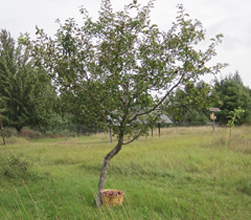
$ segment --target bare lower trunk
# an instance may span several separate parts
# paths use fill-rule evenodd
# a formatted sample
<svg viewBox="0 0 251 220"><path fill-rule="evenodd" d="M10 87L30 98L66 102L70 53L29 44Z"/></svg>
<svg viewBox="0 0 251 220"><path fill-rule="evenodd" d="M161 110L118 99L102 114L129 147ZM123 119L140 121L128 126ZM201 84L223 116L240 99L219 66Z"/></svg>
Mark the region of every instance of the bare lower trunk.
<svg viewBox="0 0 251 220"><path fill-rule="evenodd" d="M96 199L96 206L98 206L99 207L102 203L101 196L101 192L104 188L105 187L106 179L108 171L109 164L112 158L121 150L123 142L123 134L121 134L119 138L118 143L114 149L108 153L104 159L104 162L102 168L98 185L98 189Z"/></svg>

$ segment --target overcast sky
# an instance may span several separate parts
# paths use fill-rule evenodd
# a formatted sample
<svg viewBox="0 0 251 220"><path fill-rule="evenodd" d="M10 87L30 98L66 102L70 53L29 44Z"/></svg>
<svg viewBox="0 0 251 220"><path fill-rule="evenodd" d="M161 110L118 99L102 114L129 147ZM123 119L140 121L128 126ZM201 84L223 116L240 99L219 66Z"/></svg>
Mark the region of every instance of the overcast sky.
<svg viewBox="0 0 251 220"><path fill-rule="evenodd" d="M152 11L151 16L152 23L157 24L161 30L169 30L171 23L175 20L177 9L177 4L182 3L188 14L190 14L191 18L200 20L206 30L208 40L220 32L224 35L223 43L218 47L217 51L218 55L212 60L216 63L218 62L229 63L230 66L221 71L223 76L239 71L245 86L251 87L251 18L250 14L251 10L251 0L156 0L155 7ZM93 18L97 18L97 13L99 9L101 0L0 0L0 29L5 29L10 32L12 36L16 39L20 33L29 32L33 38L36 25L44 29L51 37L56 32L58 25L54 22L58 18L62 21L70 17L74 17L80 24L81 18L78 6L84 5L87 9ZM132 0L111 0L114 10L122 10L124 5L132 2ZM137 1L145 5L148 1L146 0ZM220 80L221 75L217 76Z"/></svg>

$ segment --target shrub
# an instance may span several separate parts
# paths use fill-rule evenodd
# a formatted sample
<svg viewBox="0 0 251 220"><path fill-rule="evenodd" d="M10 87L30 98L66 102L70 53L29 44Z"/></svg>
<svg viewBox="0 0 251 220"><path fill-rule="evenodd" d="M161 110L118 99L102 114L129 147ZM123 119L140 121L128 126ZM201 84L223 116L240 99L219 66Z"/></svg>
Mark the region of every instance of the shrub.
<svg viewBox="0 0 251 220"><path fill-rule="evenodd" d="M34 180L46 178L45 176L41 176L37 174L31 170L31 164L27 159L14 155L2 155L4 154L0 155L0 185L2 185L6 182L8 182L8 184L13 184L17 185L21 183L26 182L30 180L34 181Z"/></svg>
<svg viewBox="0 0 251 220"><path fill-rule="evenodd" d="M41 132L34 130L23 129L19 135L26 138L37 139L43 138L44 136Z"/></svg>
<svg viewBox="0 0 251 220"><path fill-rule="evenodd" d="M5 135L7 137L17 136L17 132L16 129L7 127L7 128L4 129Z"/></svg>

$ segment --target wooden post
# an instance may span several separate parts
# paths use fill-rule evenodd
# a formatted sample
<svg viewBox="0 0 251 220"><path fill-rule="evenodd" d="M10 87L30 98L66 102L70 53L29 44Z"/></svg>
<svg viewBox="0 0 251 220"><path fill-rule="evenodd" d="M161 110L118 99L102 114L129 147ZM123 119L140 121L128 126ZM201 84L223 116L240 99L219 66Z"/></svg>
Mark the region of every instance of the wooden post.
<svg viewBox="0 0 251 220"><path fill-rule="evenodd" d="M5 145L6 144L5 139L4 128L3 128L1 116L0 117L0 126L3 139L3 144Z"/></svg>
<svg viewBox="0 0 251 220"><path fill-rule="evenodd" d="M213 133L215 133L215 117L213 113Z"/></svg>
<svg viewBox="0 0 251 220"><path fill-rule="evenodd" d="M112 136L111 125L110 128L110 143L112 143Z"/></svg>
<svg viewBox="0 0 251 220"><path fill-rule="evenodd" d="M160 123L158 123L158 128L159 138L160 136Z"/></svg>

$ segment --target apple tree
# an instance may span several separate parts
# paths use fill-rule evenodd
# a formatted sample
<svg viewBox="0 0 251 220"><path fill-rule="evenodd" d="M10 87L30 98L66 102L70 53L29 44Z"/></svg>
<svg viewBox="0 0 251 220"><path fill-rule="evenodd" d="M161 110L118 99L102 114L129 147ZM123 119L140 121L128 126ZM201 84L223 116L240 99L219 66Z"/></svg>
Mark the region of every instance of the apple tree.
<svg viewBox="0 0 251 220"><path fill-rule="evenodd" d="M41 66L51 74L60 94L69 93L73 99L82 95L82 100L79 104L89 120L105 123L106 127L111 127L114 134L117 138L117 142L114 148L105 156L98 185L96 201L97 206L101 205L101 193L105 185L109 164L112 158L120 152L123 146L129 144L148 131L149 127L157 118L157 110L168 98L170 94L178 88L187 84L191 81L195 82L202 76L206 74L216 74L225 65L219 64L209 67L207 62L216 55L215 48L221 41L221 33L212 39L208 46L204 51L200 49L199 43L205 39L205 31L199 21L190 19L189 15L185 11L182 5L178 6L177 18L169 31L160 31L157 25L150 23L150 11L154 7L153 0L150 0L146 6L141 6L136 1L126 6L123 11L113 12L110 0L102 0L98 18L95 22L88 14L87 10L82 7L80 12L83 16L83 23L80 27L73 19L69 19L62 23L58 21L59 27L54 38L48 37L42 29L37 28L37 38L32 44L33 52L37 65Z"/></svg>

